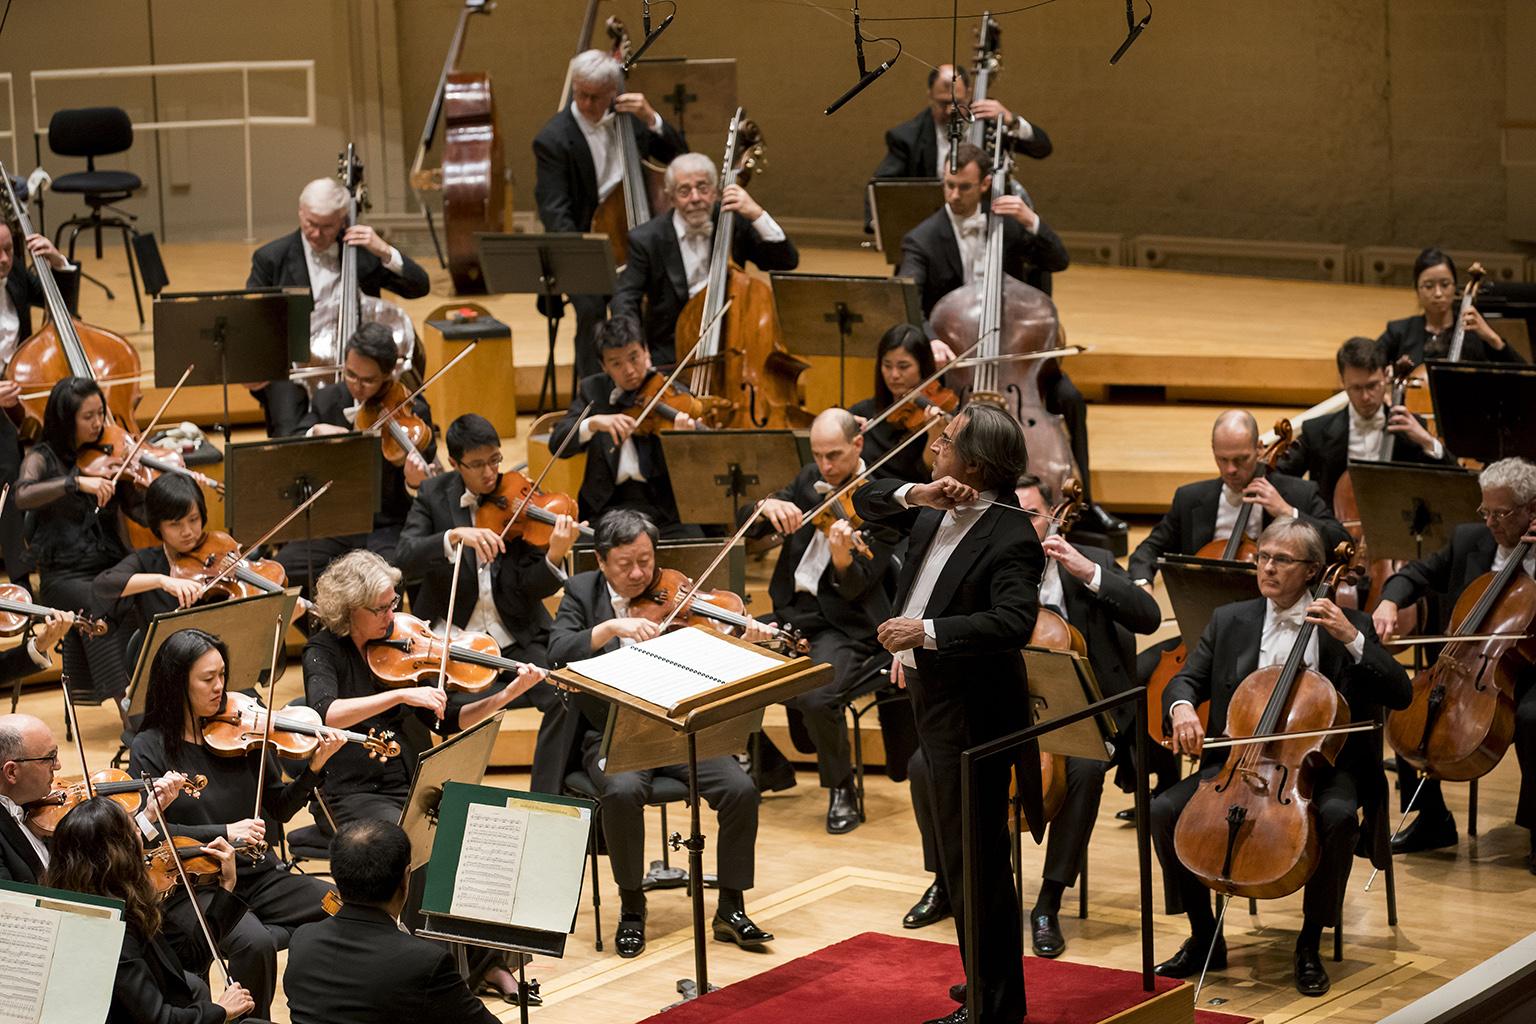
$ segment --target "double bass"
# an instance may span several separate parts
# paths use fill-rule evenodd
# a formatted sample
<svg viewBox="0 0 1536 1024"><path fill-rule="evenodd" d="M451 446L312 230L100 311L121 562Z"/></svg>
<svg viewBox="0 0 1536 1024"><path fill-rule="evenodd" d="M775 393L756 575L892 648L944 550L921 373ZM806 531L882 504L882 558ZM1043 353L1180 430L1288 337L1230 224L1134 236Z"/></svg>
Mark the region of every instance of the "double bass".
<svg viewBox="0 0 1536 1024"><path fill-rule="evenodd" d="M970 103L988 99L992 78L1000 69L1000 29L996 19L988 12L984 12L976 32L976 43L971 78ZM990 150L995 143L996 119L978 119L972 119L966 130L966 140L984 151Z"/></svg>
<svg viewBox="0 0 1536 1024"><path fill-rule="evenodd" d="M613 248L616 263L621 267L627 263L629 232L672 207L666 194L664 179L666 168L649 159L641 159L634 118L618 114L614 124L622 165L621 185L604 198L593 214L591 231L606 234ZM618 17L609 17L605 26L615 56L621 60L628 58L630 43L626 28Z"/></svg>
<svg viewBox="0 0 1536 1024"><path fill-rule="evenodd" d="M812 416L799 404L798 379L810 365L789 352L784 343L770 286L732 263L735 212L721 210L714 229L708 281L705 288L689 300L678 317L675 334L682 339L700 338L688 389L705 403L704 421L715 428L779 429L809 426ZM746 182L763 165L764 149L761 131L737 109L729 127L719 189Z"/></svg>
<svg viewBox="0 0 1536 1024"><path fill-rule="evenodd" d="M497 131L496 110L490 74L485 71L462 71L457 68L471 15L489 15L495 7L494 0L464 0L425 123L409 178L424 211L426 192L441 191L447 248L447 265L456 295L482 294L487 290L481 270L475 234L503 232L512 215L512 197L504 161L502 140ZM426 171L422 167L440 121L445 123L441 167Z"/></svg>

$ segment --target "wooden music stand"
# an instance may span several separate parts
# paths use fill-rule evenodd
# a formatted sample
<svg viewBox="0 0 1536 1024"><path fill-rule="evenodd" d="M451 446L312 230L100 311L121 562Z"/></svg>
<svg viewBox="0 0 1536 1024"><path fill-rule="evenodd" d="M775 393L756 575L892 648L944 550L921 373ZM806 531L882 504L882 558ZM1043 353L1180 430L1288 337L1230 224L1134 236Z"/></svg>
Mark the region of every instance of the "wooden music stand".
<svg viewBox="0 0 1536 1024"><path fill-rule="evenodd" d="M1482 498L1476 475L1455 466L1349 460L1348 469L1355 489L1362 529L1369 542L1372 559L1420 560L1426 551L1437 551L1449 544L1457 525L1477 520L1476 510Z"/></svg>
<svg viewBox="0 0 1536 1024"><path fill-rule="evenodd" d="M735 58L693 59L679 58L643 58L627 71L626 91L644 93L657 111L687 137L692 151L714 154L724 149L725 129L737 107L737 68Z"/></svg>
<svg viewBox="0 0 1536 1024"><path fill-rule="evenodd" d="M687 849L690 878L703 879L704 871L697 768L700 759L745 750L749 736L760 727L763 710L831 681L832 665L812 663L808 657L790 658L721 634L698 630L714 640L747 649L778 663L776 667L724 684L665 707L581 674L573 665L553 671L552 677L564 686L603 698L613 706L604 740L607 772L633 771L686 762L689 769L690 836L680 844ZM708 991L703 885L693 885L691 894L696 978L679 982L678 990L687 999Z"/></svg>
<svg viewBox="0 0 1536 1024"><path fill-rule="evenodd" d="M1188 651L1194 649L1216 609L1228 603L1250 599L1258 596L1256 567L1252 564L1188 556L1170 555L1158 558L1157 567L1162 573L1182 639Z"/></svg>
<svg viewBox="0 0 1536 1024"><path fill-rule="evenodd" d="M887 265L898 267L902 257L901 243L906 234L944 205L942 182L936 178L874 178L867 183L867 200L877 247L883 252Z"/></svg>
<svg viewBox="0 0 1536 1024"><path fill-rule="evenodd" d="M685 523L712 524L734 529L740 521L740 511L792 481L803 465L795 432L787 429L755 430L724 429L704 431L662 431L658 435L673 484L680 520Z"/></svg>
<svg viewBox="0 0 1536 1024"><path fill-rule="evenodd" d="M912 279L902 278L774 272L770 275L778 318L785 337L793 340L793 350L796 355L836 358L838 369L837 405L847 409L846 372L848 358L872 363L881 337L891 327L898 324L922 325L921 293ZM830 404L807 395L807 403L814 407ZM865 377L858 397L865 397L870 377Z"/></svg>

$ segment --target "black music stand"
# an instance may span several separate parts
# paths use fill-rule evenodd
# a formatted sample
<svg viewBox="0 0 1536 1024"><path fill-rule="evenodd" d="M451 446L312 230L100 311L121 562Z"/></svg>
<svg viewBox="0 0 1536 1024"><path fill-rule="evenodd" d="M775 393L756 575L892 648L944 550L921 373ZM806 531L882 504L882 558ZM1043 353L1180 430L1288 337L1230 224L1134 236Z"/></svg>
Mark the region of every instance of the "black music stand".
<svg viewBox="0 0 1536 1024"><path fill-rule="evenodd" d="M1350 460L1348 466L1364 535L1368 537L1372 559L1420 560L1426 551L1437 551L1448 544L1457 525L1476 521L1481 494L1476 475L1456 466Z"/></svg>
<svg viewBox="0 0 1536 1024"><path fill-rule="evenodd" d="M1216 609L1232 602L1246 600L1259 596L1256 568L1253 564L1189 556L1169 555L1158 558L1157 565L1162 574L1183 642L1188 650L1193 651Z"/></svg>
<svg viewBox="0 0 1536 1024"><path fill-rule="evenodd" d="M849 354L873 358L881 336L892 326L902 323L922 325L921 294L915 282L907 278L791 273L771 273L774 300L784 337L794 339L795 354L837 357L839 365L839 405L846 408L846 359Z"/></svg>
<svg viewBox="0 0 1536 1024"><path fill-rule="evenodd" d="M1451 363L1431 359L1426 365L1437 430L1448 449L1457 455L1488 463L1510 456L1536 458L1536 366L1495 363Z"/></svg>
<svg viewBox="0 0 1536 1024"><path fill-rule="evenodd" d="M290 364L307 358L310 316L315 305L308 288L264 288L226 291L167 293L156 298L152 307L156 387L174 387L183 368L194 364L187 385L221 385L223 408L222 430L227 444L230 437L228 383L260 382L286 379ZM301 354L293 355L296 343Z"/></svg>
<svg viewBox="0 0 1536 1024"><path fill-rule="evenodd" d="M902 256L901 243L906 234L944 205L942 182L936 178L872 178L867 185L867 200L876 246L884 255L886 263L893 267L899 266Z"/></svg>
<svg viewBox="0 0 1536 1024"><path fill-rule="evenodd" d="M549 394L550 409L559 409L558 387L555 370L555 347L566 295L613 295L616 283L613 252L607 235L590 233L502 234L476 233L481 265L489 294L532 294L539 297L539 307L548 322L548 350L536 414L546 412L545 393Z"/></svg>
<svg viewBox="0 0 1536 1024"><path fill-rule="evenodd" d="M659 435L682 522L736 528L741 509L789 484L802 467L798 442L792 429L758 430L660 431Z"/></svg>
<svg viewBox="0 0 1536 1024"><path fill-rule="evenodd" d="M658 564L681 571L690 578L704 586L721 587L742 595L750 606L752 596L747 592L746 577L746 545L739 540L708 580L700 579L701 575L718 554L720 546L718 540L662 539L656 546ZM575 573L599 569L595 549L591 545L573 548L572 556Z"/></svg>
<svg viewBox="0 0 1536 1024"><path fill-rule="evenodd" d="M329 481L332 485L323 497L305 510L304 514L268 540L272 543L303 538L309 558L314 538L370 533L379 503L382 451L378 437L355 432L346 434L277 439L229 446L226 452L226 528L233 536L253 539L262 535ZM314 576L312 562L306 561L306 578L312 583Z"/></svg>

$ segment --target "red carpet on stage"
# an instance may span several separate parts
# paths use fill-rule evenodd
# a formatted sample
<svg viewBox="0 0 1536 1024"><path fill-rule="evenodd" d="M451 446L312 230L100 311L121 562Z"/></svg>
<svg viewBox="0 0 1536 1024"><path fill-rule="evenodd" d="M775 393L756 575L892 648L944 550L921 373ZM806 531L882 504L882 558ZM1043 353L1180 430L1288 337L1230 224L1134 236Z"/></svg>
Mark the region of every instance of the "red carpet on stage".
<svg viewBox="0 0 1536 1024"><path fill-rule="evenodd" d="M652 1017L645 1024L827 1024L914 1024L950 1013L957 1005L947 997L948 986L963 979L958 950L954 945L867 932ZM1145 1000L1140 974L1057 960L1025 958L1029 1024L1077 1024L1100 1021ZM1196 1024L1240 1024L1250 1018L1197 1010ZM1156 978L1158 993L1179 984L1172 979Z"/></svg>

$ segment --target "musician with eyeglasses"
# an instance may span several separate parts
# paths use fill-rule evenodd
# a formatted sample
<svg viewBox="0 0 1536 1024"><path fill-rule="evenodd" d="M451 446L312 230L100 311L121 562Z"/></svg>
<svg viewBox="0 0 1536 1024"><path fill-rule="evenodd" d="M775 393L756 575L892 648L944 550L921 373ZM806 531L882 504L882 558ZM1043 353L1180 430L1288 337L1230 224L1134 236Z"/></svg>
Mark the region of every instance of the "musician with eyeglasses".
<svg viewBox="0 0 1536 1024"><path fill-rule="evenodd" d="M1422 312L1414 316L1390 321L1377 340L1384 364L1390 367L1401 355L1408 355L1416 366L1431 358L1445 358L1454 332L1462 287L1453 258L1437 247L1423 249L1416 259L1412 270L1416 297ZM1526 360L1492 328L1475 306L1469 306L1461 323L1464 328L1462 361L1522 363Z"/></svg>

